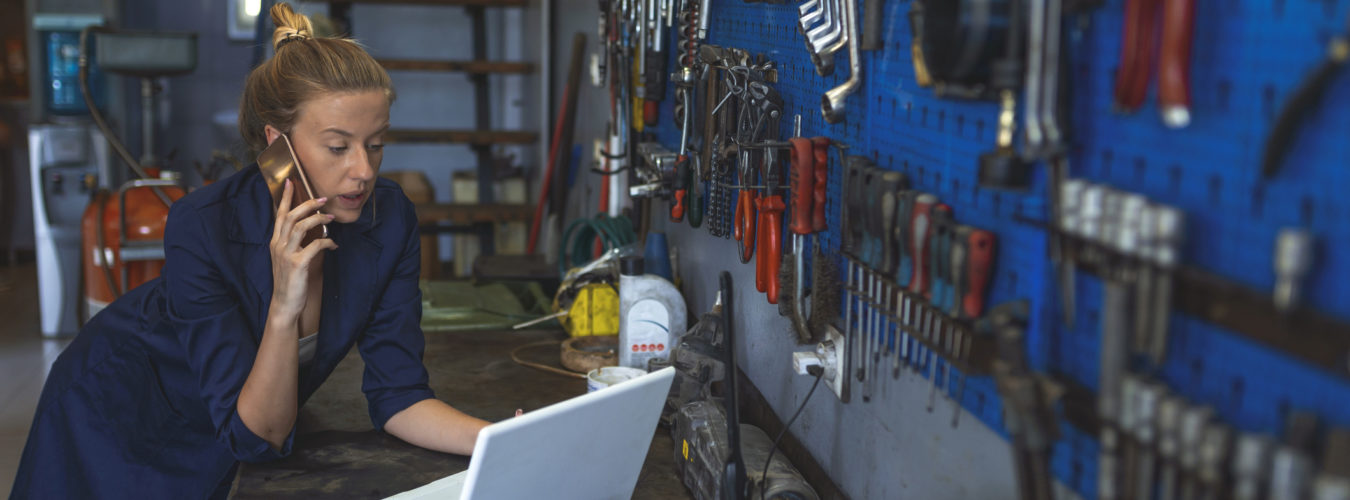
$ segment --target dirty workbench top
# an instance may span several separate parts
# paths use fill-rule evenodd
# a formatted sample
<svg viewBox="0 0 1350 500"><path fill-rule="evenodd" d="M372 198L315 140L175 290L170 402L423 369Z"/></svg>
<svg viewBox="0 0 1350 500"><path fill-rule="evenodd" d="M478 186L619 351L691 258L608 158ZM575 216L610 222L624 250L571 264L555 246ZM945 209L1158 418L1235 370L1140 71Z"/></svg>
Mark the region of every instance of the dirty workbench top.
<svg viewBox="0 0 1350 500"><path fill-rule="evenodd" d="M372 428L360 386L364 365L355 348L338 366L332 375L300 410L292 454L284 460L261 464L242 464L232 497L238 499L267 499L382 498L417 487L468 468L469 457L423 450ZM565 334L555 331L465 331L427 333L426 362L432 387L438 398L469 414L494 422L511 417L517 407L530 411L586 392L585 380L552 374L515 364L510 358L512 348L547 339L563 340ZM690 499L674 470L672 445L668 429L657 427L633 499ZM521 358L558 367L558 348L545 346L523 350Z"/></svg>

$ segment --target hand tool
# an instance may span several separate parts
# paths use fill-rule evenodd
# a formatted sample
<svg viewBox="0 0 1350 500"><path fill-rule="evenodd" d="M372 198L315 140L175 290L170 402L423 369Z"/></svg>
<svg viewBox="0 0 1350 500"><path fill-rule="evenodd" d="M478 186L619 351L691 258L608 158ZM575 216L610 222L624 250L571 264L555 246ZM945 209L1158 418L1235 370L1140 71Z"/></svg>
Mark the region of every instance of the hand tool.
<svg viewBox="0 0 1350 500"><path fill-rule="evenodd" d="M1114 92L1114 105L1117 111L1128 113L1133 112L1139 108L1145 99L1153 65L1154 47L1157 37L1157 19L1160 0L1127 0L1125 4L1123 34L1121 45L1121 59L1117 71Z"/></svg>
<svg viewBox="0 0 1350 500"><path fill-rule="evenodd" d="M735 212L735 222L733 228L733 235L739 243L738 257L742 263L748 263L754 255L756 232L755 226L756 216L757 194L751 189L741 188L738 195ZM743 181L742 186L746 185Z"/></svg>
<svg viewBox="0 0 1350 500"><path fill-rule="evenodd" d="M1274 176L1282 168L1284 158L1294 143L1305 120L1319 109L1325 93L1350 58L1350 34L1343 32L1332 36L1328 42L1326 58L1308 75L1290 95L1281 108L1264 144L1261 162L1263 176L1268 179Z"/></svg>
<svg viewBox="0 0 1350 500"><path fill-rule="evenodd" d="M1179 445L1178 464L1181 472L1180 479L1180 498L1184 500L1197 499L1200 488L1198 477L1202 444L1206 431L1206 427L1213 415L1213 410L1208 407L1198 406L1185 409L1181 417L1179 428Z"/></svg>
<svg viewBox="0 0 1350 500"><path fill-rule="evenodd" d="M1063 11L1063 0L1046 0L1043 43L1044 54L1042 62L1041 92L1040 107L1037 111L1040 115L1039 122L1041 128L1043 141L1041 150L1037 152L1041 158L1049 158L1062 153L1063 141L1063 132L1059 124L1059 105L1061 96L1059 92L1060 70L1064 60L1061 56L1060 49L1062 37Z"/></svg>
<svg viewBox="0 0 1350 500"><path fill-rule="evenodd" d="M1122 464L1117 461L1117 451L1124 437L1111 416L1121 416L1122 406L1121 389L1128 335L1126 327L1129 297L1118 273L1120 269L1110 268L1104 286L1101 326L1101 347L1099 367L1098 413L1104 419L1101 431L1101 454L1099 460L1099 499L1119 499L1123 484L1120 475ZM1119 210L1107 208L1118 203L1118 194L1100 186L1090 186L1084 190L1080 231L1085 240L1108 246L1117 238L1115 219Z"/></svg>
<svg viewBox="0 0 1350 500"><path fill-rule="evenodd" d="M1024 152L1029 156L1038 157L1045 139L1041 123L1041 101L1044 97L1043 83L1046 52L1045 48L1048 35L1046 28L1046 5L1049 0L1027 0L1028 5L1027 22L1027 33L1028 37L1026 59L1027 64L1025 78L1023 86L1025 110L1023 116L1023 136L1025 143Z"/></svg>
<svg viewBox="0 0 1350 500"><path fill-rule="evenodd" d="M1021 50L1022 40L1016 40L1017 48L1006 47L1006 43L1015 39L1011 32L1022 30L1023 9L1020 1L944 1L939 0L913 4L910 16L911 27L917 38L915 45L921 49L915 63L921 60L926 71L932 78L936 92L941 96L956 95L967 98L984 98L988 88L1002 89L991 84L990 77L994 61L1001 57L1022 58Z"/></svg>
<svg viewBox="0 0 1350 500"><path fill-rule="evenodd" d="M1189 85L1190 55L1195 14L1195 0L1167 0L1162 3L1162 29L1158 73L1158 100L1164 124L1172 128L1184 128L1190 123L1190 90Z"/></svg>
<svg viewBox="0 0 1350 500"><path fill-rule="evenodd" d="M1286 313L1296 308L1300 301L1300 289L1303 280L1312 266L1314 241L1311 231L1299 228L1284 228L1278 234L1274 261L1275 273L1277 281L1273 300L1277 310Z"/></svg>
<svg viewBox="0 0 1350 500"><path fill-rule="evenodd" d="M1061 256L1061 261L1057 270L1060 296L1060 306L1063 324L1073 330L1076 308L1076 260L1071 249L1067 249ZM1060 217L1059 221L1060 229L1065 235L1075 236L1079 234L1079 223L1082 194L1087 185L1084 181L1077 179L1066 179L1062 184L1060 192Z"/></svg>
<svg viewBox="0 0 1350 500"><path fill-rule="evenodd" d="M809 342L812 336L805 317L804 265L805 239L814 232L811 223L811 218L814 212L813 201L816 161L814 146L810 139L799 137L794 137L788 140L791 145L790 156L791 210L792 216L790 226L792 233L793 281L792 316L798 335L798 341ZM795 128L800 129L800 115Z"/></svg>
<svg viewBox="0 0 1350 500"><path fill-rule="evenodd" d="M971 297L970 263L971 235L977 229L966 225L956 225L952 232L952 241L949 258L951 269L950 276L952 300L947 303L948 308L944 312L953 318L970 319L965 312L967 299L975 303L971 305L983 309L983 297ZM987 274L988 269L984 269L979 272ZM992 242L984 242L984 246L989 246ZM947 349L949 353L954 351Z"/></svg>
<svg viewBox="0 0 1350 500"><path fill-rule="evenodd" d="M814 175L812 204L813 208L811 220L813 232L818 232L828 230L825 209L827 204L828 162L828 152L831 142L829 138L817 136L811 139L814 153Z"/></svg>
<svg viewBox="0 0 1350 500"><path fill-rule="evenodd" d="M860 183L855 192L858 196L858 202L862 209L854 213L859 220L859 235L860 250L858 256L866 285L866 291L862 300L866 309L865 316L864 342L866 347L864 365L870 377L869 383L864 386L864 399L869 400L876 372L874 359L877 352L878 321L877 308L880 287L875 274L876 257L874 251L879 222L877 215L877 209L881 195L879 179L881 172L868 158L861 156L850 156L847 160L860 166Z"/></svg>
<svg viewBox="0 0 1350 500"><path fill-rule="evenodd" d="M956 224L950 206L940 203L931 209L930 218L932 227L929 242L929 275L931 279L929 293L929 302L932 309L925 332L928 346L940 346L943 340L941 335L945 329L945 313L955 301L955 296L949 293L952 287L950 283L952 232ZM928 357L929 361L929 379L931 387L929 401L930 412L935 398L937 384L937 366L940 361L938 354L930 348Z"/></svg>
<svg viewBox="0 0 1350 500"><path fill-rule="evenodd" d="M896 217L897 222L893 237L898 248L898 260L896 278L897 284L902 287L909 287L912 281L914 272L913 252L911 244L913 237L911 225L915 202L920 193L907 190L898 195L896 208L897 212Z"/></svg>
<svg viewBox="0 0 1350 500"><path fill-rule="evenodd" d="M828 123L837 123L843 120L845 112L845 99L861 85L862 77L862 62L859 48L858 31L857 6L855 0L843 0L844 6L844 18L847 31L851 72L850 77L847 81L827 92L822 99L822 115Z"/></svg>
<svg viewBox="0 0 1350 500"><path fill-rule="evenodd" d="M697 38L702 41L707 39L708 26L711 15L711 0L701 0L700 3L699 11L702 15L699 16L698 23L698 33ZM691 2L694 0L686 0Z"/></svg>
<svg viewBox="0 0 1350 500"><path fill-rule="evenodd" d="M928 69L923 50L924 30L924 1L914 0L907 16L912 34L911 40L911 59L915 74L915 79L918 86L925 88L932 86L932 77Z"/></svg>
<svg viewBox="0 0 1350 500"><path fill-rule="evenodd" d="M1179 450L1181 418L1186 405L1182 397L1174 395L1163 397L1158 405L1156 424L1158 471L1158 500L1176 500L1179 473L1177 460Z"/></svg>
<svg viewBox="0 0 1350 500"><path fill-rule="evenodd" d="M779 165L777 149L771 148L764 152L766 173L762 174L766 185L764 196L758 201L757 209L761 219L758 224L759 241L757 245L765 276L766 288L769 304L778 303L779 291L778 270L781 264L782 250L781 240L782 236L782 214L786 207L778 191Z"/></svg>
<svg viewBox="0 0 1350 500"><path fill-rule="evenodd" d="M1174 207L1163 206L1153 211L1156 218L1157 242L1154 255L1159 267L1150 315L1154 322L1150 334L1151 345L1149 355L1154 366L1162 366L1166 353L1172 302L1173 274L1178 265L1180 247L1184 233L1182 212Z"/></svg>
<svg viewBox="0 0 1350 500"><path fill-rule="evenodd" d="M1293 412L1288 416L1283 443L1276 447L1271 460L1269 500L1300 500L1307 498L1311 485L1314 465L1312 454L1318 438L1318 421L1316 415L1308 412Z"/></svg>
<svg viewBox="0 0 1350 500"><path fill-rule="evenodd" d="M1136 423L1137 457L1137 464L1135 468L1134 498L1138 500L1153 500L1154 473L1156 464L1155 445L1159 400L1165 397L1166 387L1159 383L1143 383L1137 395L1136 403L1138 407L1136 413L1138 419Z"/></svg>
<svg viewBox="0 0 1350 500"><path fill-rule="evenodd" d="M1138 231L1138 242L1135 252L1130 256L1136 258L1135 277L1136 275L1133 332L1131 346L1131 353L1137 355L1148 355L1152 344L1151 337L1154 322L1151 316L1152 311L1153 277L1153 268L1160 242L1156 225L1158 218L1156 214L1158 209L1150 204L1143 195L1131 194L1126 199L1123 209L1126 213L1135 212Z"/></svg>
<svg viewBox="0 0 1350 500"><path fill-rule="evenodd" d="M1116 419L1118 435L1117 452L1115 458L1118 469L1117 478L1118 498L1133 500L1136 481L1136 468L1138 463L1139 445L1137 440L1140 423L1140 408L1138 404L1139 396L1145 382L1131 374L1126 373L1121 376L1119 383L1120 400Z"/></svg>
<svg viewBox="0 0 1350 500"><path fill-rule="evenodd" d="M1199 484L1197 489L1199 494L1193 498L1205 500L1229 499L1226 466L1232 446L1232 432L1228 426L1218 422L1210 422L1205 429L1199 450L1199 460L1196 478Z"/></svg>
<svg viewBox="0 0 1350 500"><path fill-rule="evenodd" d="M957 296L961 309L961 318L974 319L982 315L996 255L997 237L991 232L983 229L971 228L968 237L962 239L966 249L966 263L962 268L963 284L961 294Z"/></svg>
<svg viewBox="0 0 1350 500"><path fill-rule="evenodd" d="M929 286L928 263L927 264L930 230L930 214L933 207L939 203L937 197L931 194L921 193L916 196L913 206L907 235L912 261L913 274L909 284L909 291L916 294L926 294Z"/></svg>
<svg viewBox="0 0 1350 500"><path fill-rule="evenodd" d="M1321 460L1321 469L1313 480L1312 495L1312 500L1345 500L1350 499L1350 430L1342 428L1328 430Z"/></svg>
<svg viewBox="0 0 1350 500"><path fill-rule="evenodd" d="M875 244L881 248L874 252L876 263L874 269L883 277L891 277L895 272L898 250L893 236L897 225L896 214L897 200L901 192L908 187L908 179L902 172L887 171L882 174L878 187L881 193L880 211L873 210L875 220L879 222L876 226ZM885 284L885 300L879 303L886 309L882 316L889 323L897 310L902 297L890 280L882 279L881 282ZM895 330L891 356L899 358L900 337L903 330L902 326ZM892 329L889 325L877 341L890 344ZM880 368L881 348L874 357L876 364Z"/></svg>
<svg viewBox="0 0 1350 500"><path fill-rule="evenodd" d="M1019 498L1026 500L1052 500L1055 496L1052 488L1054 481L1050 466L1051 447L1057 435L1053 411L1049 406L1047 399L1026 361L1023 325L1008 324L995 328L998 345L998 360L994 365L994 377L1001 395L1005 402L1005 423L1012 440Z"/></svg>
<svg viewBox="0 0 1350 500"><path fill-rule="evenodd" d="M1002 90L999 94L1000 109L996 149L980 154L978 181L981 186L1003 189L1024 189L1030 184L1031 164L1023 160L1014 148L1013 141L1016 129L1015 121L1016 99L1012 90Z"/></svg>
<svg viewBox="0 0 1350 500"><path fill-rule="evenodd" d="M861 173L859 165L854 162L846 161L844 167L844 195L841 201L841 250L845 255L848 276L845 289L847 297L845 320L847 342L850 349L850 364L854 369L857 380L861 382L865 375L860 353L864 352L855 329L853 313L856 287L862 286L855 272L858 235L858 222L854 217L860 213L856 203L856 194Z"/></svg>
<svg viewBox="0 0 1350 500"><path fill-rule="evenodd" d="M803 30L807 35L807 42L808 54L819 76L830 77L834 70L834 54L847 45L851 39L845 23L845 6L841 3L845 0L824 0L827 8L832 9L826 22L816 29L809 31ZM852 39L856 40L855 34Z"/></svg>
<svg viewBox="0 0 1350 500"><path fill-rule="evenodd" d="M691 172L689 166L689 157L683 154L681 154L676 162L673 183L673 188L669 218L673 222L683 222L687 208L686 203L686 197L690 184L690 180Z"/></svg>
<svg viewBox="0 0 1350 500"><path fill-rule="evenodd" d="M1273 441L1269 436L1247 433L1241 433L1236 440L1232 467L1233 481L1232 499L1237 500L1257 500L1264 497L1270 465L1270 457Z"/></svg>
<svg viewBox="0 0 1350 500"><path fill-rule="evenodd" d="M866 22L863 29L861 45L861 50L878 50L883 48L881 37L883 12L882 14L882 0L865 0L863 13Z"/></svg>

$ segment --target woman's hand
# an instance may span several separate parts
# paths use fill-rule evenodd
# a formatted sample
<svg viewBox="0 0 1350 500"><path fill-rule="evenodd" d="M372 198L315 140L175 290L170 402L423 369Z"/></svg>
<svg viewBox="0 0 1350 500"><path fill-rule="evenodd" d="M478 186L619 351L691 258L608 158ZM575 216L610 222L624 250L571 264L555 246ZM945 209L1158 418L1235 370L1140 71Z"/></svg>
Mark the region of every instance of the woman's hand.
<svg viewBox="0 0 1350 500"><path fill-rule="evenodd" d="M270 247L273 275L273 285L272 313L280 315L288 320L298 319L306 304L310 269L317 255L325 249L336 249L337 245L330 239L325 238L317 239L302 248L301 243L306 233L312 228L332 221L335 215L316 213L326 203L327 197L308 200L291 210L293 186L288 179L284 185L282 198L276 216Z"/></svg>

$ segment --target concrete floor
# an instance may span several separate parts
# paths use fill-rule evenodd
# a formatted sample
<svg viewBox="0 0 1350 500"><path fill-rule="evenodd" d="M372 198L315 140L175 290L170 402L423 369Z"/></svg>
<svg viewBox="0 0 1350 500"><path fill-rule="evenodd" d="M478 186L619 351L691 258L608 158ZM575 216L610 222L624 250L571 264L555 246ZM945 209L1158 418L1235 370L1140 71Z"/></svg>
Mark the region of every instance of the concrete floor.
<svg viewBox="0 0 1350 500"><path fill-rule="evenodd" d="M0 376L0 434L0 496L8 496L47 371L69 340L48 340L41 337L39 320L36 266L31 262L10 267L0 267Z"/></svg>

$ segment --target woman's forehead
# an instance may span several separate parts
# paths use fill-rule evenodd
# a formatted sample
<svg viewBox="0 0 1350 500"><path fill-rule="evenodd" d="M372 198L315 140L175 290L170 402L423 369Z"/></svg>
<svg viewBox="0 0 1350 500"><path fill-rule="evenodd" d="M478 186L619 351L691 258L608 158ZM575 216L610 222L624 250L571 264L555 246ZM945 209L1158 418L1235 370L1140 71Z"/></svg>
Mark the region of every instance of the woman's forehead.
<svg viewBox="0 0 1350 500"><path fill-rule="evenodd" d="M296 126L316 132L333 129L354 134L373 131L384 127L388 122L390 105L384 92L379 90L355 92L327 92L318 94L299 105Z"/></svg>

